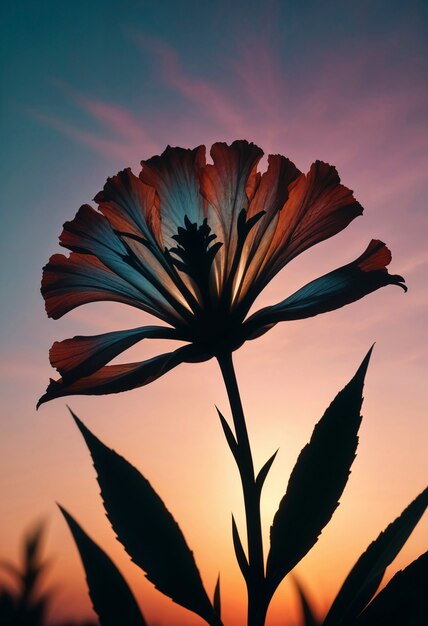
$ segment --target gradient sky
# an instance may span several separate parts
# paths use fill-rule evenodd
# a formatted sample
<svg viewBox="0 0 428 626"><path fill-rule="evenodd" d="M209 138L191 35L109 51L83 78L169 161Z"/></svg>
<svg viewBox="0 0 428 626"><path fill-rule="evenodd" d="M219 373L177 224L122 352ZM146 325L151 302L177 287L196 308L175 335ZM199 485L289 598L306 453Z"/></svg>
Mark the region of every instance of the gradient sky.
<svg viewBox="0 0 428 626"><path fill-rule="evenodd" d="M352 375L371 343L377 343L366 383L359 453L340 507L318 543L296 570L322 615L343 578L363 549L422 489L426 481L428 432L425 414L427 370L427 219L428 3L421 1L302 2L171 1L65 2L22 0L2 8L2 147L1 310L2 322L1 433L1 556L17 560L21 535L35 519L46 518L50 524L46 549L54 558L50 580L59 589L52 616L77 619L91 613L81 566L72 539L53 502L60 501L112 556L134 589L148 621L161 625L196 626L202 621L157 593L127 558L105 519L90 458L61 398L34 411L51 374L47 353L52 341L76 334L92 334L145 324L149 316L118 305L102 303L84 306L57 322L46 318L39 288L42 267L55 251L62 224L101 189L107 177L130 164L137 173L140 159L159 153L168 144L188 147L237 138L253 140L266 151L286 154L304 171L317 158L336 164L343 181L365 208L365 214L341 234L305 253L288 266L261 295L259 305L277 302L306 282L359 256L372 237L384 240L393 251L392 272L406 276L408 294L389 286L344 309L309 320L280 325L259 340L244 345L235 358L258 467L280 446L262 501L266 533L297 456L329 402ZM194 553L210 594L221 571L225 623L244 626L245 594L230 544L230 511L234 512L242 529L243 516L237 475L216 418L214 403L228 416L228 405L215 362L182 366L148 387L117 396L68 399L72 408L100 438L137 466L153 484L180 524ZM291 625L296 614L292 584L286 582L280 589L269 613L268 626ZM427 523L423 520L388 573L388 577L426 550ZM153 355L166 343L155 342L132 349L128 361Z"/></svg>

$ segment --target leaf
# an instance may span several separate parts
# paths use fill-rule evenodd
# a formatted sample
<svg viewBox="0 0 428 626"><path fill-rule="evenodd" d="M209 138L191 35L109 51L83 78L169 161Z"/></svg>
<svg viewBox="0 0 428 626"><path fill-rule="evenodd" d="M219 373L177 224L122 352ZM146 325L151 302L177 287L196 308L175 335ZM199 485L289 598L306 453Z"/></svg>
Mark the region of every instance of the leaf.
<svg viewBox="0 0 428 626"><path fill-rule="evenodd" d="M107 447L87 429L81 421L72 413L90 451L96 471L107 516L119 540L134 562L145 571L147 577L157 589L182 606L198 614L210 624L219 624L204 588L193 556L178 525L150 484L137 470L122 457Z"/></svg>
<svg viewBox="0 0 428 626"><path fill-rule="evenodd" d="M235 553L237 560L239 566L242 574L245 580L248 580L249 572L249 566L239 535L235 520L232 514L232 534Z"/></svg>
<svg viewBox="0 0 428 626"><path fill-rule="evenodd" d="M216 407L227 442L232 453L238 465L239 465L238 459L239 455L239 451L237 442L233 433L228 423L218 408Z"/></svg>
<svg viewBox="0 0 428 626"><path fill-rule="evenodd" d="M38 563L40 555L41 547L42 542L45 531L45 526L44 522L39 522L28 534L25 539L24 546L24 560L26 564Z"/></svg>
<svg viewBox="0 0 428 626"><path fill-rule="evenodd" d="M398 554L426 509L428 505L428 487L410 504L396 520L389 525L367 549L358 560L347 577L331 607L323 626L344 626L352 622L364 608L376 592L380 584L386 569Z"/></svg>
<svg viewBox="0 0 428 626"><path fill-rule="evenodd" d="M217 579L216 587L215 588L213 600L213 604L214 610L219 619L221 618L221 605L220 584L220 574Z"/></svg>
<svg viewBox="0 0 428 626"><path fill-rule="evenodd" d="M270 537L271 545L267 563L267 585L272 594L286 574L303 558L316 542L322 530L332 517L347 481L358 443L357 435L361 420L362 390L372 348L367 355L353 378L335 398L315 427L310 441L302 450L290 477L286 493L281 502L272 524Z"/></svg>
<svg viewBox="0 0 428 626"><path fill-rule="evenodd" d="M142 626L146 626L146 622L131 591L122 575L108 556L84 531L80 526L66 510L59 506L72 534L79 552L86 574L86 578L93 607L99 618L101 626Z"/></svg>
<svg viewBox="0 0 428 626"><path fill-rule="evenodd" d="M263 466L259 472L256 479L256 485L259 491L260 494L266 478L275 459L278 452L278 450L275 451L275 452L268 460Z"/></svg>
<svg viewBox="0 0 428 626"><path fill-rule="evenodd" d="M301 606L303 619L302 626L319 626L320 622L316 617L306 593L297 579L293 576L293 581L297 590Z"/></svg>
<svg viewBox="0 0 428 626"><path fill-rule="evenodd" d="M359 616L356 622L356 626L403 626L419 626L424 623L428 625L428 602L427 598L428 582L428 552L426 552L402 571L397 572L389 583L374 599Z"/></svg>
<svg viewBox="0 0 428 626"><path fill-rule="evenodd" d="M48 561L43 562L41 556L44 536L45 534L45 523L41 521L32 528L24 538L23 551L23 562L22 571L20 575L21 580L22 596L28 600L30 597L33 601L35 596L38 592L45 572L49 563ZM42 605L38 608L34 608L35 613L42 610Z"/></svg>

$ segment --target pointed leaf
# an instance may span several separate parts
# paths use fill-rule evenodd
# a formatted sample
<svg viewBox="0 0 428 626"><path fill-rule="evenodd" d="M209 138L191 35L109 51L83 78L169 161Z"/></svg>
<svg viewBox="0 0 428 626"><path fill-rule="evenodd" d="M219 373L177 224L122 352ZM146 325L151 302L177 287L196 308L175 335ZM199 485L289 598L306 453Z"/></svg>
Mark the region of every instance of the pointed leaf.
<svg viewBox="0 0 428 626"><path fill-rule="evenodd" d="M45 524L41 521L29 532L25 539L24 548L24 559L27 564L32 563L38 563L41 549L41 546L45 532Z"/></svg>
<svg viewBox="0 0 428 626"><path fill-rule="evenodd" d="M61 511L65 518L77 546L85 570L89 593L94 609L98 616L101 626L146 626L146 622L131 591L122 575L108 556L83 530L70 514L60 506Z"/></svg>
<svg viewBox="0 0 428 626"><path fill-rule="evenodd" d="M293 576L293 581L297 590L301 606L303 619L302 626L319 626L320 623L313 610L310 602L306 593L297 579Z"/></svg>
<svg viewBox="0 0 428 626"><path fill-rule="evenodd" d="M108 518L118 538L134 562L145 571L148 579L163 593L182 606L198 614L210 624L218 623L205 590L193 556L178 525L148 481L130 464L122 457L107 447L87 429L81 421L73 414L75 420L91 453Z"/></svg>
<svg viewBox="0 0 428 626"><path fill-rule="evenodd" d="M43 579L43 575L47 567L48 562L42 562L42 547L45 530L45 523L41 521L33 527L24 539L23 552L23 565L21 575L21 579L22 593L28 598L33 597L38 591Z"/></svg>
<svg viewBox="0 0 428 626"><path fill-rule="evenodd" d="M230 449L239 466L238 459L238 445L234 435L228 423L218 408L216 407L226 439Z"/></svg>
<svg viewBox="0 0 428 626"><path fill-rule="evenodd" d="M214 610L219 619L221 618L221 604L220 585L220 576L219 574L214 592L213 603Z"/></svg>
<svg viewBox="0 0 428 626"><path fill-rule="evenodd" d="M359 616L356 622L356 626L412 626L419 626L424 623L428 625L428 602L427 598L428 582L428 551L402 571L398 572L387 585L374 599Z"/></svg>
<svg viewBox="0 0 428 626"><path fill-rule="evenodd" d="M267 579L271 594L288 572L303 558L316 542L322 530L332 517L347 481L358 443L357 433L361 422L362 391L366 372L371 354L370 350L350 383L338 394L314 429L310 442L302 450L290 477L286 493L280 503L271 528L271 545L267 563Z"/></svg>
<svg viewBox="0 0 428 626"><path fill-rule="evenodd" d="M235 553L237 560L239 566L242 574L245 580L247 580L249 573L249 566L239 535L235 520L232 514L232 534Z"/></svg>
<svg viewBox="0 0 428 626"><path fill-rule="evenodd" d="M332 605L324 623L325 626L344 626L352 622L364 608L376 592L380 584L386 569L398 554L426 509L428 505L428 487L410 504L396 520L389 525L367 549L357 561L344 583Z"/></svg>
<svg viewBox="0 0 428 626"><path fill-rule="evenodd" d="M263 466L259 472L256 479L256 485L259 491L260 494L266 478L279 450L276 450L275 452L268 460Z"/></svg>

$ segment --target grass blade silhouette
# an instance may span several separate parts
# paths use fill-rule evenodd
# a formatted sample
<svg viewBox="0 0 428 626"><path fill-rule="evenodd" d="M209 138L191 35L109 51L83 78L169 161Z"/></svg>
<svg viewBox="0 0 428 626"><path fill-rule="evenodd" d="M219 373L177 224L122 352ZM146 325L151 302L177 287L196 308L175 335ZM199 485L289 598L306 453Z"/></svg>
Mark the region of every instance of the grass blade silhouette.
<svg viewBox="0 0 428 626"><path fill-rule="evenodd" d="M213 605L215 612L220 620L221 616L221 602L220 581L220 575L219 573L217 580L214 593L213 601Z"/></svg>
<svg viewBox="0 0 428 626"><path fill-rule="evenodd" d="M43 561L41 556L43 540L45 532L45 526L44 522L38 522L25 538L23 549L23 569L21 575L23 594L28 599L33 597L36 592L48 564ZM36 614L40 609L36 609Z"/></svg>
<svg viewBox="0 0 428 626"><path fill-rule="evenodd" d="M270 457L262 467L259 472L256 478L256 484L259 491L261 493L264 483L272 465L275 459L278 452L278 448L274 454Z"/></svg>
<svg viewBox="0 0 428 626"><path fill-rule="evenodd" d="M314 612L311 604L306 593L301 585L297 579L293 576L293 581L297 591L301 607L302 617L302 626L320 626L320 623Z"/></svg>
<svg viewBox="0 0 428 626"><path fill-rule="evenodd" d="M157 589L182 606L199 615L210 624L216 625L220 624L205 590L193 556L178 525L148 481L129 463L122 457L106 446L86 428L82 422L72 413L90 451L96 472L107 516L119 540L134 562L145 571L147 577Z"/></svg>
<svg viewBox="0 0 428 626"><path fill-rule="evenodd" d="M63 508L59 506L72 534L79 552L85 570L89 593L94 609L98 616L101 626L147 626L146 622L131 591L122 575L108 556L83 530L70 514Z"/></svg>
<svg viewBox="0 0 428 626"><path fill-rule="evenodd" d="M361 421L362 392L364 380L372 350L370 350L353 378L335 398L315 427L310 441L302 450L290 477L286 493L281 502L272 524L270 538L271 544L267 562L267 586L271 595L288 572L303 558L316 542L322 530L330 520L339 503L339 499L347 482L351 466L354 460L358 443L358 431Z"/></svg>
<svg viewBox="0 0 428 626"><path fill-rule="evenodd" d="M391 564L400 551L423 514L428 505L428 489L425 489L403 512L396 520L389 525L367 549L358 560L347 577L331 607L324 621L324 626L344 626L350 624L366 606L376 592L382 580L387 566Z"/></svg>
<svg viewBox="0 0 428 626"><path fill-rule="evenodd" d="M218 408L216 408L225 436L227 442L234 458L237 463L239 458L238 448L238 444L232 431L228 423Z"/></svg>
<svg viewBox="0 0 428 626"><path fill-rule="evenodd" d="M245 554L239 534L239 533L233 514L232 515L232 535L235 554L239 567L244 578L247 582L250 574L248 560Z"/></svg>
<svg viewBox="0 0 428 626"><path fill-rule="evenodd" d="M405 569L396 573L388 584L372 601L360 615L356 622L356 626L403 626L419 626L423 624L428 624L428 600L427 596L428 584L428 551L413 562Z"/></svg>

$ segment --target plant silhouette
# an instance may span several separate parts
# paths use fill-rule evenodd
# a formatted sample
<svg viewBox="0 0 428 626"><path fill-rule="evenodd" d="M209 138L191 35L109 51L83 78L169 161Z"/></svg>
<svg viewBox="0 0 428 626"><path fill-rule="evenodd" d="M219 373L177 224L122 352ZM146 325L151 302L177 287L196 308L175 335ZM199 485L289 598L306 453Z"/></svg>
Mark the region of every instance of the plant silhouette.
<svg viewBox="0 0 428 626"><path fill-rule="evenodd" d="M291 474L286 494L280 503L271 528L271 544L258 602L264 616L273 594L278 585L311 548L336 509L347 480L358 442L357 434L361 419L362 388L370 356L370 351L351 380L332 402L315 428L310 441L303 449ZM148 579L161 591L178 603L203 617L208 624L221 624L220 605L220 587L217 583L212 606L204 591L194 559L177 524L146 479L122 457L106 446L73 414L91 454L106 512L118 539L136 564L144 570ZM428 558L425 554L403 571L398 573L378 596L374 597L382 581L386 568L394 560L428 506L427 488L368 546L345 580L324 620L319 621L300 584L294 578L302 606L302 626L353 626L368 625L387 626L399 614L408 621L395 622L411 626L422 626L421 617L428 618L428 606L424 593L428 576ZM236 556L250 593L254 591L256 583L234 522L233 533ZM91 586L87 550L77 542L86 571L91 597L96 591ZM94 606L100 617L108 603L100 597L101 609ZM255 481L260 496L262 481ZM123 626L134 626L134 621L128 620Z"/></svg>
<svg viewBox="0 0 428 626"><path fill-rule="evenodd" d="M0 589L0 625L5 626L45 626L50 605L53 598L53 590L42 591L42 585L51 561L42 559L43 540L45 535L45 523L38 523L31 528L24 537L23 546L22 565L18 566L8 561L1 561L0 566L4 571L8 572L14 580L13 588L4 587ZM77 623L63 623L53 626L96 626L91 622Z"/></svg>
<svg viewBox="0 0 428 626"><path fill-rule="evenodd" d="M0 623L12 626L40 626L44 623L46 612L50 599L50 593L39 590L49 563L42 560L41 550L44 531L44 525L39 523L27 533L23 543L23 551L21 568L10 562L2 561L0 566L9 573L14 579L17 589L16 593L6 588L0 590Z"/></svg>
<svg viewBox="0 0 428 626"><path fill-rule="evenodd" d="M261 174L256 169L263 152L253 144L241 139L230 144L216 143L211 148L212 165L206 163L204 145L191 150L167 147L163 154L144 161L138 178L128 168L109 179L95 199L98 211L84 204L72 221L66 222L59 241L71 255L53 255L43 270L42 291L48 315L56 319L87 302L114 301L148 312L167 324L116 331L90 337L78 336L53 344L49 359L61 377L51 381L38 404L69 395L95 395L117 393L149 384L182 363L217 359L230 404L230 420L218 409L221 426L239 472L245 509L246 541L242 537L232 515L232 537L237 561L246 584L248 605L247 626L264 626L270 601L281 582L313 547L339 504L356 453L361 415L363 385L372 350L367 354L353 378L334 399L314 429L311 439L300 453L271 526L270 543L266 558L262 537L260 502L262 490L276 453L256 472L232 355L244 342L261 337L279 322L308 318L346 306L389 284L405 288L403 277L387 273L392 254L383 242L374 239L357 259L316 279L278 303L249 314L254 301L275 275L305 250L339 233L363 212L352 191L342 185L334 167L317 160L305 176L285 156L269 155L267 171ZM220 578L211 594L205 589L195 559L176 520L145 477L116 452L105 445L73 414L91 455L107 516L119 541L136 564L159 591L213 626L222 626ZM417 562L392 584L399 592L384 591L373 601L387 567L397 555L428 505L428 491L423 491L368 548L347 577L323 623L327 626L352 626L382 613L390 602L399 603L410 580L423 576L425 561ZM81 555L93 604L103 626L133 626L145 623L128 586L107 555L91 541L70 515L63 511ZM142 339L175 339L187 344L173 351L136 363L108 365L117 356ZM305 625L312 626L318 621L298 583ZM420 597L413 595L416 616L422 614ZM117 596L111 598L110 588L117 587Z"/></svg>

